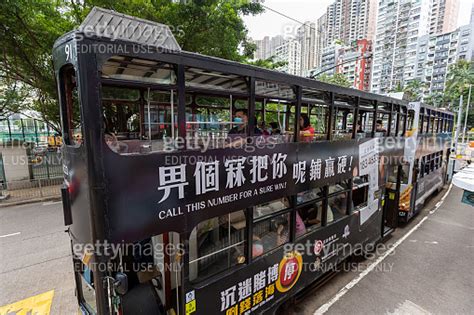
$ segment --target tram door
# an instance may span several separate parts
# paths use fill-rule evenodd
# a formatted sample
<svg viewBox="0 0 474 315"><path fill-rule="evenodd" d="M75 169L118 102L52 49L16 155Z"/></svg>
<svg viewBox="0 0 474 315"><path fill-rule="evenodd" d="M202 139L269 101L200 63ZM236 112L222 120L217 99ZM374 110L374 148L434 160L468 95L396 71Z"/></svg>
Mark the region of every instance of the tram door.
<svg viewBox="0 0 474 315"><path fill-rule="evenodd" d="M387 168L388 172L383 209L384 234L388 232L393 228L397 227L400 192L400 188L402 172L402 167L399 165L389 165Z"/></svg>

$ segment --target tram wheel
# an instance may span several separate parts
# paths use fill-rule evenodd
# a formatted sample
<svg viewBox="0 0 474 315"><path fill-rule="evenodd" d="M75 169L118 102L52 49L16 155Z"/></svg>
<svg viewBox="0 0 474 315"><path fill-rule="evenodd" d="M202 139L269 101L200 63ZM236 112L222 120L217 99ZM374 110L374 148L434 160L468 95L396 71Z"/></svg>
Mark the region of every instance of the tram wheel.
<svg viewBox="0 0 474 315"><path fill-rule="evenodd" d="M133 315L158 314L165 314L164 308L157 293L152 285L148 283L140 284L134 287L127 292L122 298L122 311L124 315L128 315L129 314Z"/></svg>

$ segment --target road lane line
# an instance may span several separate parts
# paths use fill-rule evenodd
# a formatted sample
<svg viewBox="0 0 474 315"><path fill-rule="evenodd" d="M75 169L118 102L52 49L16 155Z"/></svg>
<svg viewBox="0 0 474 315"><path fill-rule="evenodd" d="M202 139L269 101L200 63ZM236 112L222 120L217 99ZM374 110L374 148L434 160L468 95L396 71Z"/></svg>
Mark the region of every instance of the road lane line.
<svg viewBox="0 0 474 315"><path fill-rule="evenodd" d="M333 305L342 297L352 288L356 285L375 268L388 256L404 241L425 222L432 213L431 210L426 216L422 218L420 222L417 224L408 232L402 237L387 251L374 262L367 267L364 271L359 274L357 278L356 278L351 281L345 286L332 298L326 303L319 307L313 314L316 315L321 315L327 312L332 305ZM441 200L441 204L435 209L437 210L442 204L452 188L452 183L448 189L448 190Z"/></svg>
<svg viewBox="0 0 474 315"><path fill-rule="evenodd" d="M18 235L22 233L20 232L15 232L17 233L13 233L4 235L0 235L0 238L2 238Z"/></svg>

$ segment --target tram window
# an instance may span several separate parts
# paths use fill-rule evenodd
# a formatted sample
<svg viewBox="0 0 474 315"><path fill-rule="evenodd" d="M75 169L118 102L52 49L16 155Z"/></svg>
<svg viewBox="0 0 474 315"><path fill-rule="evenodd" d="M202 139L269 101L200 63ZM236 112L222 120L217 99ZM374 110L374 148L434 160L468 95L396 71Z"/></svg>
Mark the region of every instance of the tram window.
<svg viewBox="0 0 474 315"><path fill-rule="evenodd" d="M245 240L246 220L245 211L241 210L207 220L198 224L191 232L189 242L189 271L190 281L198 281L228 269L238 264L245 262L244 248Z"/></svg>
<svg viewBox="0 0 474 315"><path fill-rule="evenodd" d="M348 200L347 196L348 196L347 192L343 192L332 196L328 197L327 218L327 223L332 223L330 222L335 221L347 215L347 204Z"/></svg>
<svg viewBox="0 0 474 315"><path fill-rule="evenodd" d="M254 244L252 252L252 256L256 257L268 252L288 242L289 240L289 213L285 213L253 224L253 238Z"/></svg>
<svg viewBox="0 0 474 315"><path fill-rule="evenodd" d="M399 121L398 132L397 136L403 136L405 135L404 124L405 126L405 121L407 118L406 114L401 114L400 117Z"/></svg>
<svg viewBox="0 0 474 315"><path fill-rule="evenodd" d="M195 102L194 102L187 106L187 113L186 124L187 138L192 145L189 149L201 149L204 143L209 144L211 148L215 146L219 146L219 141L225 139L230 129L236 126L231 120L232 97L222 97L195 95ZM246 101L242 100L239 100L238 105L246 108ZM212 139L214 141L207 141Z"/></svg>
<svg viewBox="0 0 474 315"><path fill-rule="evenodd" d="M414 112L413 110L409 110L408 117L407 126L407 130L414 130L412 129L416 126L414 126ZM420 118L421 120L421 117Z"/></svg>
<svg viewBox="0 0 474 315"><path fill-rule="evenodd" d="M306 191L301 192L297 194L297 204L303 204L310 201L320 198L324 196L323 188L319 187L318 188L314 188Z"/></svg>
<svg viewBox="0 0 474 315"><path fill-rule="evenodd" d="M322 222L323 202L321 201L316 201L301 207L297 211L297 225L298 223L298 218L300 218L302 224L304 224L304 229L296 229L296 237L302 236L306 233L318 228L321 227Z"/></svg>
<svg viewBox="0 0 474 315"><path fill-rule="evenodd" d="M280 198L272 201L260 204L256 206L253 212L253 218L256 219L267 216L280 211L286 209L290 207L290 205L289 201L287 197L283 197L285 198Z"/></svg>
<svg viewBox="0 0 474 315"><path fill-rule="evenodd" d="M397 130L396 132L397 124L397 118L399 114L397 112L393 112L392 115L391 121L389 121L387 122L387 126L390 125L390 136L397 136ZM396 108L397 107L394 107L394 111Z"/></svg>
<svg viewBox="0 0 474 315"><path fill-rule="evenodd" d="M263 112L260 121L264 123L266 128L264 131L262 128L262 133L265 135L271 135L273 139L279 142L293 142L292 132L294 125L294 119L290 119L293 114L289 110L295 108L289 102L276 100L265 100L265 107L264 120L263 117Z"/></svg>
<svg viewBox="0 0 474 315"><path fill-rule="evenodd" d="M359 117L358 122L357 133L359 134L366 135L366 136L371 134L372 132L373 126L374 120L373 122L374 117L374 113L372 112L359 112Z"/></svg>
<svg viewBox="0 0 474 315"><path fill-rule="evenodd" d="M354 118L353 110L348 109L344 108L335 108L335 117L333 127L333 140L343 140L352 138L352 129Z"/></svg>
<svg viewBox="0 0 474 315"><path fill-rule="evenodd" d="M315 133L313 141L327 140L328 128L329 108L327 105L323 105L317 104L319 105L310 105L310 112L309 116L311 125L314 129Z"/></svg>
<svg viewBox="0 0 474 315"><path fill-rule="evenodd" d="M401 178L401 183L404 184L408 184L408 178L410 170L410 165L408 164L404 164L402 165Z"/></svg>
<svg viewBox="0 0 474 315"><path fill-rule="evenodd" d="M62 68L60 74L61 90L61 106L66 117L63 121L65 144L72 146L78 146L82 144L83 138L81 111L79 100L75 70L72 65L67 65Z"/></svg>
<svg viewBox="0 0 474 315"><path fill-rule="evenodd" d="M368 175L358 177L354 177L353 182L352 201L354 208L359 208L367 205L368 195L368 190L369 184L368 179Z"/></svg>
<svg viewBox="0 0 474 315"><path fill-rule="evenodd" d="M390 123L389 120L389 114L381 114L381 113L377 115L376 124L376 135L381 136L385 136L387 132L387 129Z"/></svg>

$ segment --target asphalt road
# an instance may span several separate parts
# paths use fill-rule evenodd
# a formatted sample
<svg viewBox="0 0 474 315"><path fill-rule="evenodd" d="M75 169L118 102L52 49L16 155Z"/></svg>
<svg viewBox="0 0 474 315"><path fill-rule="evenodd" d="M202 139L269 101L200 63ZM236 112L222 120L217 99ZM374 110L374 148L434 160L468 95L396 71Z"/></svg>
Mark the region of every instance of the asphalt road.
<svg viewBox="0 0 474 315"><path fill-rule="evenodd" d="M385 243L386 248L370 259L354 262L323 286L307 293L304 298L288 310L289 313L308 314L398 314L474 314L474 275L472 271L474 256L474 208L460 203L462 191L453 188L439 208L434 213L429 214L445 193L444 191L430 201L422 212L407 225L397 229ZM0 307L35 295L54 290L51 314L77 314L69 241L64 229L60 203L39 203L0 209ZM396 248L382 259L385 254L395 243ZM367 271L367 266L372 266L371 272Z"/></svg>
<svg viewBox="0 0 474 315"><path fill-rule="evenodd" d="M57 203L38 203L4 208L0 208L0 306L12 303L49 291L54 290L54 294L51 309L51 314L77 314L77 304L74 293L73 270L68 236L65 232L61 204Z"/></svg>
<svg viewBox="0 0 474 315"><path fill-rule="evenodd" d="M397 229L386 243L388 249L397 244L397 247L382 260L383 252L378 256L359 263L356 267L340 273L324 286L308 293L303 300L294 307L294 313L315 314L474 314L474 232L474 207L460 203L462 193L460 189L453 187L442 204L435 210L446 190L430 200L421 213L405 226ZM368 266L379 261L370 272L364 272Z"/></svg>

